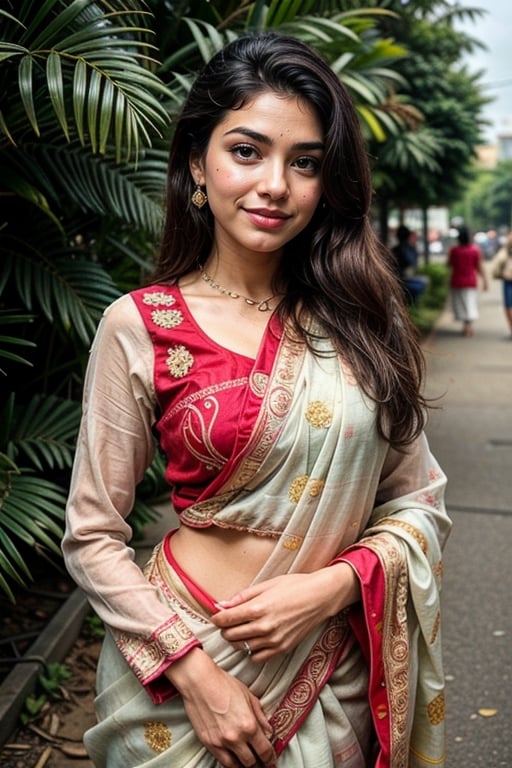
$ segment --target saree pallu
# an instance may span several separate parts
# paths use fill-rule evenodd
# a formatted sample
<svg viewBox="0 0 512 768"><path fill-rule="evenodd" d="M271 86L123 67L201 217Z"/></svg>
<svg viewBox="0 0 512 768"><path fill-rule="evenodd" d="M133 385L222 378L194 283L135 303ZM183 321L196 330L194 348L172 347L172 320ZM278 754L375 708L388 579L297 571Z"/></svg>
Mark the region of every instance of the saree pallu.
<svg viewBox="0 0 512 768"><path fill-rule="evenodd" d="M198 601L199 588L192 594L165 556L163 547L158 545L146 569L148 579L158 586L165 602L185 620L200 640L204 651L214 659L217 665L242 681L260 700L273 728L273 742L280 768L333 768L337 766L364 768L371 764L371 754L375 749L370 710L368 704L368 676L361 652L344 612L321 627L289 655L281 655L264 664L255 663L243 652L226 643L210 620L211 610L208 599ZM220 765L199 741L191 728L179 694L165 704L155 705L136 679L111 638L107 636L102 649L98 670L98 687L101 691L95 702L99 723L87 732L84 739L89 754L97 768L216 768Z"/></svg>

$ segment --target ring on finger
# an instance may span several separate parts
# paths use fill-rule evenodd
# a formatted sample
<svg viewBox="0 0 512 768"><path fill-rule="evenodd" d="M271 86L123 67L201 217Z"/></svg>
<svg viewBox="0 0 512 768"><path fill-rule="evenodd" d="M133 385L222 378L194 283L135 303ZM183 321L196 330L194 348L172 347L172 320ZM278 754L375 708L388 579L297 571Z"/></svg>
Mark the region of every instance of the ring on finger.
<svg viewBox="0 0 512 768"><path fill-rule="evenodd" d="M247 656L252 656L252 651L248 642L247 641L243 641L243 648Z"/></svg>

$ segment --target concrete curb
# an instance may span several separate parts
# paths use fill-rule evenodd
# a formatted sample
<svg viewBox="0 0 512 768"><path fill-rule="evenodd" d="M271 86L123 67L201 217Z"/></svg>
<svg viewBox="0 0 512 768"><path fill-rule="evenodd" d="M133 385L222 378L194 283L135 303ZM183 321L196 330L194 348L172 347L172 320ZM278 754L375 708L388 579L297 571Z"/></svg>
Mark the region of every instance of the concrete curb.
<svg viewBox="0 0 512 768"><path fill-rule="evenodd" d="M80 589L74 591L53 617L38 638L21 658L26 660L15 665L0 687L0 748L11 737L18 724L18 719L26 698L34 691L38 677L44 669L45 664L62 661L71 649L79 634L84 620L89 610L89 603Z"/></svg>

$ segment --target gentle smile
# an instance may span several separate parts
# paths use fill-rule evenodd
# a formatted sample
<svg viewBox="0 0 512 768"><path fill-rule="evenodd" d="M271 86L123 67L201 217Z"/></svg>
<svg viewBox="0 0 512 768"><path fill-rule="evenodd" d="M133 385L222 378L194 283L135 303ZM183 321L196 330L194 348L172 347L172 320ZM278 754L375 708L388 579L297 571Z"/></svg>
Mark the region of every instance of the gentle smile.
<svg viewBox="0 0 512 768"><path fill-rule="evenodd" d="M250 220L255 224L269 228L276 228L283 225L291 216L278 210L260 209L244 209Z"/></svg>

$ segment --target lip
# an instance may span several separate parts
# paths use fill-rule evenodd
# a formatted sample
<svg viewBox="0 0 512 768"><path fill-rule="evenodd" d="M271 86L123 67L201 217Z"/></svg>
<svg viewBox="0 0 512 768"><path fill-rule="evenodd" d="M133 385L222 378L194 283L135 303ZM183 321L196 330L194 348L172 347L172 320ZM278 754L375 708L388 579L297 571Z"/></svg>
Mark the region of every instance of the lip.
<svg viewBox="0 0 512 768"><path fill-rule="evenodd" d="M257 225L267 228L277 228L283 225L292 217L290 215L276 209L256 208L244 208L245 212L251 221Z"/></svg>

